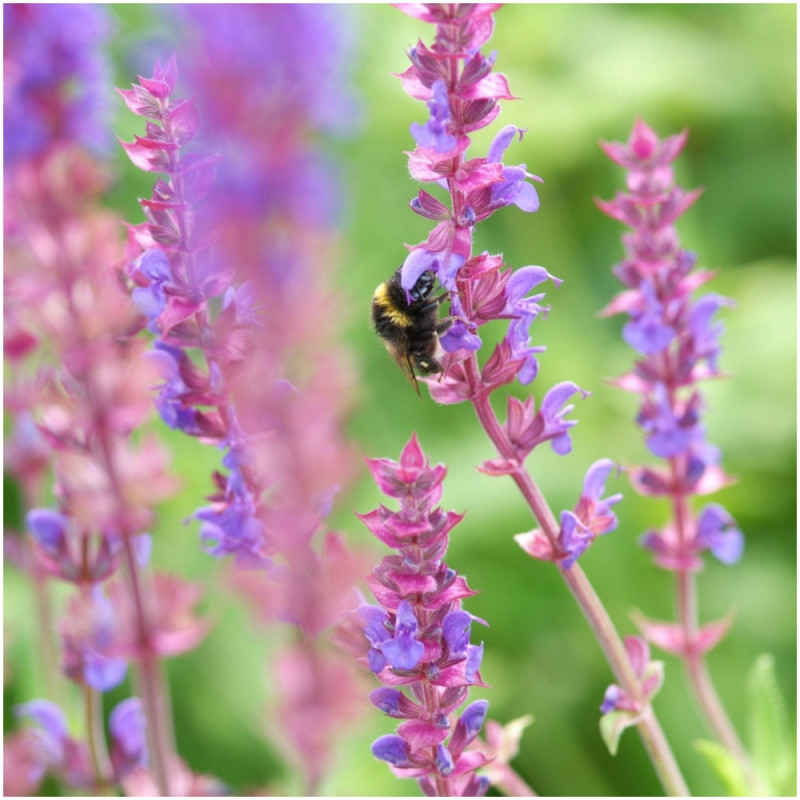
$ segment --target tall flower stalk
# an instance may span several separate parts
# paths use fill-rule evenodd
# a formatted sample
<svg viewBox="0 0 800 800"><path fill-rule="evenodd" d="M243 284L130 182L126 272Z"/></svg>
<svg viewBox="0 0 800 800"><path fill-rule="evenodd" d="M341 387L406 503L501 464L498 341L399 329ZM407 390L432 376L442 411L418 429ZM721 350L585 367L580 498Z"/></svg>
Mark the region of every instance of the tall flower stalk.
<svg viewBox="0 0 800 800"><path fill-rule="evenodd" d="M20 5L4 10L8 91L5 200L11 212L4 217L7 308L11 310L5 349L12 365L6 403L16 414L16 427L6 463L19 480L28 506L25 520L29 538L6 540L8 554L35 578L43 642L49 641L55 627L59 639L58 669L79 690L82 702L82 737L71 734L64 711L55 700L68 702L69 694L50 672L51 647L43 647L52 698L30 701L17 708L17 716L31 724L11 736L11 785L33 791L48 772L79 789L107 792L150 764L160 793L170 793L170 764L175 752L162 657L190 649L200 641L206 629L191 613L198 595L177 579L152 573L149 566L154 505L174 491L166 451L152 437L136 433L149 414L149 387L155 377L139 346L126 337L136 318L114 278L113 266L121 257L118 221L99 204L110 177L87 151L106 135L97 113L104 105L106 63L100 47L109 23L102 11L89 6L47 7ZM129 662L134 665L138 695L121 702L109 717L110 742L106 740L102 695L125 680ZM50 585L55 579L73 586L58 621L50 611ZM52 480L52 504L43 488Z"/></svg>
<svg viewBox="0 0 800 800"><path fill-rule="evenodd" d="M317 127L340 132L353 122L354 101L332 76L343 71L340 13L287 5L234 7L190 6L173 9L186 35L182 44L181 79L196 92L194 103L175 100L176 63L173 59L156 73L163 86L143 82L122 94L132 111L148 118L147 138L125 146L137 166L162 174L144 205L147 220L133 229L129 268L133 298L155 338L152 356L165 378L155 399L163 420L170 426L224 451L221 470L214 472L210 503L196 511L203 548L216 559L232 556L227 583L252 603L261 623L291 623L296 631L271 668L278 689L272 723L264 727L303 777L305 793L316 793L333 761L337 730L362 707L351 661L335 654L322 635L352 603L350 590L360 572L359 558L325 522L337 494L355 475L354 453L344 440L342 423L349 406L348 364L332 341L336 328L335 309L341 306L330 281L337 243L333 182L312 139ZM264 70L264 49L269 41L271 69Z"/></svg>
<svg viewBox="0 0 800 800"><path fill-rule="evenodd" d="M621 334L638 355L632 372L615 381L620 387L641 397L637 422L644 432L647 449L663 461L663 466L643 466L631 470L631 482L638 493L668 500L672 518L660 529L648 530L640 543L652 553L656 565L675 573L677 622L656 622L640 616L638 622L646 639L681 658L697 702L716 738L749 770L749 759L715 691L704 657L728 631L729 619L699 625L696 575L703 567L703 554L709 553L728 566L738 562L743 550L743 536L730 514L716 502L695 511L691 499L713 493L731 482L720 466L720 451L706 440L702 414L706 403L698 385L704 380L719 377L719 339L724 327L713 318L720 309L732 305L731 301L712 292L696 297L694 293L714 276L711 271L695 269L697 255L682 248L675 227L676 220L697 200L700 191L685 191L675 184L672 164L686 143L686 132L660 140L652 129L638 119L627 143L602 144L607 155L626 170L627 192L619 192L611 202L597 201L602 211L631 229L623 237L625 257L612 271L626 288L604 310L605 315L624 313L630 317Z"/></svg>
<svg viewBox="0 0 800 800"><path fill-rule="evenodd" d="M442 465L431 467L413 435L397 462L387 459L368 460L369 469L380 490L400 503L398 512L383 506L360 517L373 535L394 550L367 578L378 605L362 605L358 610L370 648L365 660L384 685L370 694L372 703L390 717L403 720L396 734L382 736L371 746L374 756L389 763L397 776L417 778L426 796L483 796L489 787L489 779L474 772L491 761L477 750L465 748L479 735L488 709L487 701L478 699L457 713L467 698L470 685L485 686L479 672L484 646L470 644L471 622L485 623L462 608L462 600L474 594L463 577L444 562L450 533L462 517L453 511L445 512L436 505L441 498L446 470Z"/></svg>
<svg viewBox="0 0 800 800"><path fill-rule="evenodd" d="M535 447L549 440L556 453L567 454L571 448L569 429L577 423L568 419L570 397L588 394L569 381L550 388L537 411L532 396L523 401L509 397L506 423L501 423L489 402L493 390L516 379L525 386L537 376L539 347L530 342L530 325L548 309L540 304L544 294L528 294L546 279L560 282L539 265L507 270L500 255L473 254L474 226L509 204L531 213L539 208L539 199L526 165L506 165L503 154L525 131L509 124L496 135L485 157L467 158L469 134L490 124L499 115L499 101L513 98L505 77L492 71L496 55L485 56L479 51L493 33L495 4L458 5L397 4L407 14L436 26L434 43L430 47L420 42L408 52L412 65L400 76L407 94L428 103L429 119L410 128L417 145L409 157L411 177L445 191L445 202L421 189L410 205L416 213L437 223L424 242L413 246L402 267L401 285L409 292L424 273L432 271L449 294L451 325L441 338L443 376L426 379L433 399L445 404L469 401L498 454L480 467L489 475L510 475L523 494L539 527L518 538L530 556L555 562L596 635L617 680L638 707L636 724L666 792L673 795L689 793L649 701L657 686L645 674L621 640L595 592L576 560L598 535L612 530L617 521L609 508L619 497L603 498L605 480L614 466L602 461L590 467L578 505L556 518L523 462ZM482 346L481 325L496 319L509 320L507 333L482 366L475 355Z"/></svg>

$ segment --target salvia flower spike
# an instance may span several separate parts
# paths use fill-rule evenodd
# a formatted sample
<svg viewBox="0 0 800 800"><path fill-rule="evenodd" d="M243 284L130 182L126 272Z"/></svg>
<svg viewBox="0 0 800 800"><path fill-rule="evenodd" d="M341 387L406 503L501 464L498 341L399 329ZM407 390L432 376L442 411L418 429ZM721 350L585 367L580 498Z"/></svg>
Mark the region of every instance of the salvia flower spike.
<svg viewBox="0 0 800 800"><path fill-rule="evenodd" d="M472 623L487 624L462 608L462 600L474 594L463 577L444 562L450 532L462 516L438 507L446 470L442 465L430 466L414 434L401 453L399 463L388 459L368 460L368 467L380 490L400 503L397 512L383 506L359 517L376 537L395 552L384 557L367 579L378 605L363 604L358 610L369 649L364 661L384 685L370 693L372 704L389 716L401 720L397 733L380 737L371 747L375 757L388 762L397 776L417 778L425 794L440 796L473 796L485 794L490 781L474 772L491 760L469 746L480 733L489 706L485 700L477 700L463 708L470 686L485 686L479 672L484 646L470 643Z"/></svg>
<svg viewBox="0 0 800 800"><path fill-rule="evenodd" d="M713 273L695 268L697 256L682 247L675 226L679 217L699 198L700 190L686 191L676 184L672 164L688 140L686 131L661 140L645 122L637 119L627 143L601 143L607 155L626 170L627 192L620 192L610 201L596 201L602 211L630 228L622 237L626 256L611 270L626 288L603 310L605 315L624 313L629 316L621 335L637 355L633 371L617 380L617 385L639 396L640 404L636 421L643 431L646 447L664 466L644 466L631 469L632 486L641 494L667 499L671 507L671 517L661 529L649 529L639 541L651 553L656 564L675 573L678 623L656 622L637 615L646 639L682 657L699 703L720 741L746 765L747 756L717 697L705 665L704 654L718 643L730 625L728 619L699 626L694 595L695 573L703 568L703 555L708 552L725 565L735 564L743 554L744 538L735 521L724 507L714 502L695 512L690 502L691 497L710 494L732 482L720 466L720 450L707 441L703 417L705 402L699 387L700 381L721 376L718 362L723 325L714 316L733 302L712 292L695 297L693 293L713 277ZM622 700L607 697L604 706L607 714L616 713Z"/></svg>

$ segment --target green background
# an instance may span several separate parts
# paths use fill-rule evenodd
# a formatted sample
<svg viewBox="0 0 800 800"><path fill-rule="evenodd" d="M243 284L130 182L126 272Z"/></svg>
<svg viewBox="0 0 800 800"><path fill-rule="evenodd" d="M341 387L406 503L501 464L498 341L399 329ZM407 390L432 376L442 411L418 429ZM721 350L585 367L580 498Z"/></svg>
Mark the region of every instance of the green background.
<svg viewBox="0 0 800 800"><path fill-rule="evenodd" d="M737 307L720 312L726 326L721 365L729 377L706 385L708 438L723 449L723 467L739 481L709 499L726 505L746 535L745 557L733 568L711 560L698 578L701 621L736 613L732 631L709 656L710 670L736 727L746 739L745 675L760 652L772 652L791 716L796 703L795 434L796 12L794 5L553 5L513 4L500 9L490 44L515 96L491 127L476 134L468 156L479 157L500 126L513 123L529 131L505 156L543 178L540 212L530 215L510 206L476 228L475 249L503 253L510 267L540 264L565 282L558 290L545 284L551 314L532 326L533 341L546 346L535 383L510 391L539 398L555 383L570 379L594 394L576 405L572 455L559 457L543 446L527 462L555 512L575 506L586 468L601 456L629 464L650 460L635 426L636 400L605 382L631 368L632 353L619 338L623 318L599 319L597 313L621 289L609 270L621 257L620 225L599 212L592 198L610 199L623 185L623 172L603 155L598 140L626 140L637 116L664 136L689 128L689 141L675 168L683 188L705 187L703 196L677 225L684 246L699 253L699 266L720 271L708 289L734 299ZM510 537L533 526L528 511L511 481L481 476L474 467L494 454L469 407L420 402L368 327L368 307L373 289L404 259L404 246L424 239L431 224L411 213L406 203L416 192L403 151L413 149L408 125L426 120L427 109L404 94L394 74L407 68L404 51L420 38L429 43L432 27L385 5L348 6L353 39L352 82L362 101L362 123L351 139L319 140L341 169L344 230L336 280L342 291L341 340L350 352L360 384L348 430L365 457L396 457L414 430L431 460L449 465L443 505L467 514L452 536L448 560L480 593L466 607L491 625L475 632L486 643L483 666L491 717L504 723L529 712L537 719L524 735L515 767L541 795L647 795L661 792L636 733L627 731L613 759L598 738L598 707L611 676L600 652L555 568L526 557ZM274 747L262 736L270 694L266 658L286 632L255 632L247 613L222 583L211 580L206 607L219 622L200 648L169 663L179 751L195 770L217 774L237 793L272 781L279 793L299 790ZM646 528L666 521L666 504L636 496L621 480L607 488L625 493L618 530L597 542L580 561L622 634L632 634L631 609L665 620L673 614L673 577L655 566L635 541ZM220 565L200 552L194 531L181 522L201 501L219 454L179 435L169 440L187 490L163 508L155 546L155 564L195 579L214 578ZM393 730L393 722L375 710L339 737L337 764L321 791L331 795L418 795L414 781L398 781L368 753L371 740ZM689 698L679 661L665 655L667 681L654 705L694 794L717 795L723 790L691 743L707 733ZM6 613L12 681L6 689L6 707L41 694L37 665L29 647L33 621L28 587L21 575L5 570ZM169 40L157 6L112 6L118 25L111 44L119 85L126 86L149 65L137 62L137 49L152 31ZM383 552L352 514L374 508L382 499L363 469L361 480L340 498L331 521L351 542ZM141 218L134 198L149 193L149 179L115 155L120 179L110 200L129 220ZM115 130L129 139L138 122L119 105Z"/></svg>

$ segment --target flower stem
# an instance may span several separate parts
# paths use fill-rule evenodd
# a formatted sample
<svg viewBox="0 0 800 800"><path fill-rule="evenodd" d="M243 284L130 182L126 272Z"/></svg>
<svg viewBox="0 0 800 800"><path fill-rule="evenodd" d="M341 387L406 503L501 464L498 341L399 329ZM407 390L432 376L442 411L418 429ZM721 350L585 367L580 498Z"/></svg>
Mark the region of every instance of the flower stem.
<svg viewBox="0 0 800 800"><path fill-rule="evenodd" d="M717 694L703 654L692 643L697 639L698 627L697 592L695 574L689 568L676 572L676 597L678 621L682 628L684 640L687 644L682 657L688 682L708 726L723 746L727 748L743 768L752 786L755 778L750 760ZM672 498L673 519L681 542L686 541L687 525L690 512L684 495L677 495ZM677 471L676 459L669 459L673 477Z"/></svg>
<svg viewBox="0 0 800 800"><path fill-rule="evenodd" d="M88 686L84 684L83 689L84 699L86 734L92 767L95 777L97 791L105 795L109 794L109 782L112 772L109 758L105 743L102 715L102 694Z"/></svg>
<svg viewBox="0 0 800 800"><path fill-rule="evenodd" d="M138 658L136 664L139 689L145 713L149 758L161 796L171 796L168 766L169 755L175 752L174 738L171 725L171 716L166 688L159 660L153 647L152 622L152 609L146 605L139 568L137 564L131 536L123 535L128 582L136 614Z"/></svg>
<svg viewBox="0 0 800 800"><path fill-rule="evenodd" d="M579 565L574 564L568 569L560 568L561 574L593 631L615 677L626 693L646 707L637 727L651 761L665 791L670 796L689 796L689 791L669 745L652 708L643 697L638 679L622 642L602 603ZM556 543L558 535L558 525L552 511L529 473L521 466L511 474L543 531L550 541ZM479 391L473 394L472 403L481 424L501 456L508 458L512 453L512 447L491 406L487 393ZM478 368L473 364L469 372L476 373ZM474 362L474 354L469 361Z"/></svg>

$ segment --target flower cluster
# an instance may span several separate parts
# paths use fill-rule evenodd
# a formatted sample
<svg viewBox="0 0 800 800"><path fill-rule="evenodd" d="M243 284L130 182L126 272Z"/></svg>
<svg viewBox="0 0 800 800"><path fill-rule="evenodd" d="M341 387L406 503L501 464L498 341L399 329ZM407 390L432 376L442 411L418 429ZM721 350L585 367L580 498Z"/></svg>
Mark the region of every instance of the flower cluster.
<svg viewBox="0 0 800 800"><path fill-rule="evenodd" d="M400 77L406 93L427 103L430 116L425 125L414 123L410 129L417 146L409 156L409 168L413 179L445 189L449 205L421 188L410 204L414 212L437 223L424 242L414 246L402 266L401 285L409 292L423 272L434 272L443 288L449 292L451 325L439 339L445 352L443 379L428 380L432 397L439 403L458 403L516 379L527 385L538 374L537 354L544 349L530 343L530 325L548 309L540 304L544 294L528 294L547 278L560 283L542 267L525 267L514 272L504 268L502 257L485 253L472 255L474 226L505 206L513 205L529 213L539 209L538 193L530 180L539 181L523 164L508 165L503 162L505 152L525 131L511 124L496 134L485 157L465 158L471 140L469 134L492 123L500 112L499 100L513 99L504 75L493 72L495 53L485 57L479 49L490 39L494 25L493 13L500 4L397 4L406 14L436 25L435 43L430 48L420 41L408 54L412 64ZM483 344L478 329L487 322L499 319L509 320L508 331L478 375L474 360L464 364Z"/></svg>
<svg viewBox="0 0 800 800"><path fill-rule="evenodd" d="M474 594L465 580L444 562L450 532L463 516L436 506L442 494L446 469L441 464L431 468L414 435L402 451L399 462L386 459L368 460L368 466L380 490L400 503L398 512L383 506L360 517L373 535L396 552L383 558L367 579L378 605L362 605L358 610L370 648L364 660L385 686L371 692L371 702L390 717L403 720L395 734L380 737L372 746L374 756L389 763L397 776L417 778L426 794L440 796L481 796L488 788L488 779L474 773L489 760L475 749L464 749L478 736L489 706L485 700L473 701L457 716L457 709L466 701L470 685L484 686L479 671L484 646L469 643L472 621L484 622L462 609L462 599Z"/></svg>
<svg viewBox="0 0 800 800"><path fill-rule="evenodd" d="M699 196L699 191L686 192L675 184L672 163L686 142L686 132L660 140L646 124L637 120L628 142L602 145L611 159L627 170L627 193L620 193L611 201L597 203L603 212L632 228L623 238L627 255L612 271L626 287L604 310L605 314L626 313L629 318L623 329L623 338L639 354L633 371L617 380L618 386L642 396L637 422L645 433L645 443L652 454L666 461L665 467L645 466L632 471L633 486L642 494L669 499L673 506L673 520L660 529L648 530L641 543L652 552L658 566L680 573L702 569L701 553L709 551L724 564L736 563L743 551L743 537L729 513L720 504L710 504L694 515L687 502L692 495L706 495L730 483L719 465L720 452L706 440L702 417L704 402L697 383L718 376L719 337L724 326L713 318L719 309L733 304L729 299L710 293L694 298L692 294L714 276L710 271L695 270L696 255L682 248L674 226L677 219ZM684 646L709 645L713 638L699 635L696 643L684 642Z"/></svg>

